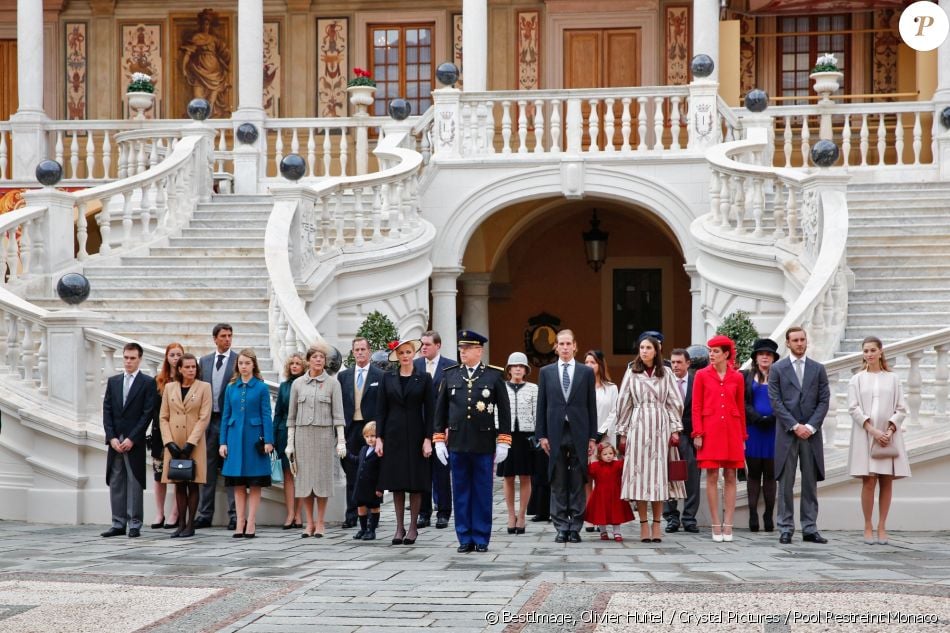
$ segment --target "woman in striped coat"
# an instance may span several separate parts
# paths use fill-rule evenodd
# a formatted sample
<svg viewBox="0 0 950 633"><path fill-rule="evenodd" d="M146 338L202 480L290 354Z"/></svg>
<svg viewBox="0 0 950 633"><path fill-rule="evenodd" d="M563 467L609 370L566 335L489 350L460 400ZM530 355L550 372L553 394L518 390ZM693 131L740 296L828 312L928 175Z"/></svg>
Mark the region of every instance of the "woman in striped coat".
<svg viewBox="0 0 950 633"><path fill-rule="evenodd" d="M668 465L670 446L678 443L683 405L681 395L675 384L672 372L664 367L658 340L649 336L641 337L638 356L627 369L621 385L617 407L617 429L626 448L621 489L622 499L636 501L641 528L641 542L661 542L660 526L663 502L671 498L686 499L685 482L668 480ZM647 520L647 505L649 501L652 507L652 540Z"/></svg>

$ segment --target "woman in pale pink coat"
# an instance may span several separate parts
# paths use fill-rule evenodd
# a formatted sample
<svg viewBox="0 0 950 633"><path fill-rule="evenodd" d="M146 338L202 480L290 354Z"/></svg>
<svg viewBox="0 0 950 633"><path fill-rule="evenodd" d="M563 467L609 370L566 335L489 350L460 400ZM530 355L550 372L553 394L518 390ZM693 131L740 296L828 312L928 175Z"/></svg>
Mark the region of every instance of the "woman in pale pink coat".
<svg viewBox="0 0 950 633"><path fill-rule="evenodd" d="M886 521L892 497L892 484L894 479L910 476L910 467L900 427L907 412L900 379L888 369L881 341L875 337L866 337L862 343L864 367L849 383L849 409L853 422L849 462L849 474L863 479L861 501L864 518L864 541L868 544L887 544ZM875 541L872 518L875 486L879 486L879 521ZM895 456L884 456L871 454L886 448L896 449Z"/></svg>

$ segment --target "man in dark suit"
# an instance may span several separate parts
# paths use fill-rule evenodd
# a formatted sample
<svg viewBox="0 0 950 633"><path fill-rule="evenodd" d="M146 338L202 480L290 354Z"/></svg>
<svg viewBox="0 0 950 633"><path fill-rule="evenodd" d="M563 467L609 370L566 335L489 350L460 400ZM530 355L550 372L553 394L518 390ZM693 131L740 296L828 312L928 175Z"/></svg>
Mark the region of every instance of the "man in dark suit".
<svg viewBox="0 0 950 633"><path fill-rule="evenodd" d="M237 355L232 349L233 327L226 323L219 323L213 327L214 352L201 357L199 361L202 380L211 384L213 397L211 418L205 434L206 440L207 476L206 483L201 486L199 493L199 504L194 528L206 528L211 526L214 517L217 477L223 461L219 453L219 432L226 388L234 374ZM227 487L226 492L228 500L229 530L236 530L236 514L233 488Z"/></svg>
<svg viewBox="0 0 950 633"><path fill-rule="evenodd" d="M437 508L436 529L443 529L447 527L451 512L452 501L450 469L438 460L429 460L432 471L432 495L424 494L417 522L417 528L429 527L433 505ZM455 364L452 360L440 354L442 341L439 332L431 330L423 333L420 338L422 345L419 357L414 360L414 367L417 372L427 372L432 379L434 400L437 400L445 369Z"/></svg>
<svg viewBox="0 0 950 633"><path fill-rule="evenodd" d="M437 460L450 467L454 494L455 528L459 542L458 553L487 552L491 532L494 465L506 460L511 443L511 422L510 407L503 369L481 363L483 346L487 338L476 332L464 330L457 333L461 364L446 368L436 408L434 441Z"/></svg>
<svg viewBox="0 0 950 633"><path fill-rule="evenodd" d="M700 473L696 463L695 448L691 439L692 425L692 391L694 374L689 371L690 357L686 349L678 348L670 353L670 363L676 384L684 401L684 406L682 418L683 429L680 433L679 452L680 458L687 463L687 479L685 483L687 496L684 503L682 514L679 512L677 499L671 499L664 503L664 517L667 521L666 532L675 534L681 525L686 532L698 533L696 514L699 507Z"/></svg>
<svg viewBox="0 0 950 633"><path fill-rule="evenodd" d="M816 543L828 543L818 532L817 523L818 504L816 483L824 479L824 464L822 434L822 424L829 409L830 393L828 379L823 365L805 356L807 345L806 333L803 328L796 326L786 330L786 345L791 355L776 362L769 373L768 386L769 397L777 423L775 450L775 472L778 482L778 499L777 522L780 533L780 544L790 544L795 525L793 502L796 470L800 466L802 475L800 509L800 519L804 541Z"/></svg>
<svg viewBox="0 0 950 633"><path fill-rule="evenodd" d="M579 531L583 524L585 509L585 487L588 459L595 449L598 424L594 373L590 368L574 359L577 347L573 331L565 329L558 333L556 347L558 361L542 368L539 375L539 382L536 423L536 434L540 441L540 446L549 457L549 474L551 485L551 515L557 532L555 543L581 542Z"/></svg>
<svg viewBox="0 0 950 633"><path fill-rule="evenodd" d="M108 379L103 404L103 424L108 447L106 481L109 487L112 516L112 527L100 535L106 537L126 534L126 526L130 538L139 537L142 524L143 510L143 493L146 483L146 458L145 433L158 399L155 379L138 371L144 349L138 343L128 343L123 349L123 360L124 372Z"/></svg>
<svg viewBox="0 0 950 633"><path fill-rule="evenodd" d="M370 362L371 354L368 340L362 337L353 338L351 349L355 360L355 366L342 371L336 376L341 385L347 452L358 455L360 450L365 444L362 435L364 424L376 418L377 396L384 372ZM356 466L343 459L342 463L346 478L347 504L343 528L355 527L358 521L357 506L352 503L353 493L357 475Z"/></svg>

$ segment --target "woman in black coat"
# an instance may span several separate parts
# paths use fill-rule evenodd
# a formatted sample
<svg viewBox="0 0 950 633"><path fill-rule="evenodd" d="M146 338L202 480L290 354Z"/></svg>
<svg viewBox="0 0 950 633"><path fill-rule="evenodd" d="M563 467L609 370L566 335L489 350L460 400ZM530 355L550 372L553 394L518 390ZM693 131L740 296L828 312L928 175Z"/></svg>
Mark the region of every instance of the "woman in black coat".
<svg viewBox="0 0 950 633"><path fill-rule="evenodd" d="M396 521L396 530L392 544L413 544L417 537L417 521L423 493L429 494L431 489L431 472L428 460L432 452L431 438L433 431L434 400L430 376L424 371L416 373L413 366L413 358L421 347L421 340L415 339L390 344L390 360L399 362L397 370L385 375L377 400L377 435L376 452L381 458L378 489L393 491ZM410 525L408 534L404 527L405 495L408 491L410 498Z"/></svg>

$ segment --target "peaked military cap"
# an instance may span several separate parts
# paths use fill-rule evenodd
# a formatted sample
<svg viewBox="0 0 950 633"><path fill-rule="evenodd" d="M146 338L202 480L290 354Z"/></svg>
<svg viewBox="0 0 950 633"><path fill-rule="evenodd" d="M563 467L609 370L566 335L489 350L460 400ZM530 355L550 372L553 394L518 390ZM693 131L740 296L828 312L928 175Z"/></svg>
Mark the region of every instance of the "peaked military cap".
<svg viewBox="0 0 950 633"><path fill-rule="evenodd" d="M473 345L481 346L488 342L488 338L472 330L462 330L458 332L457 343L459 346L464 345Z"/></svg>

